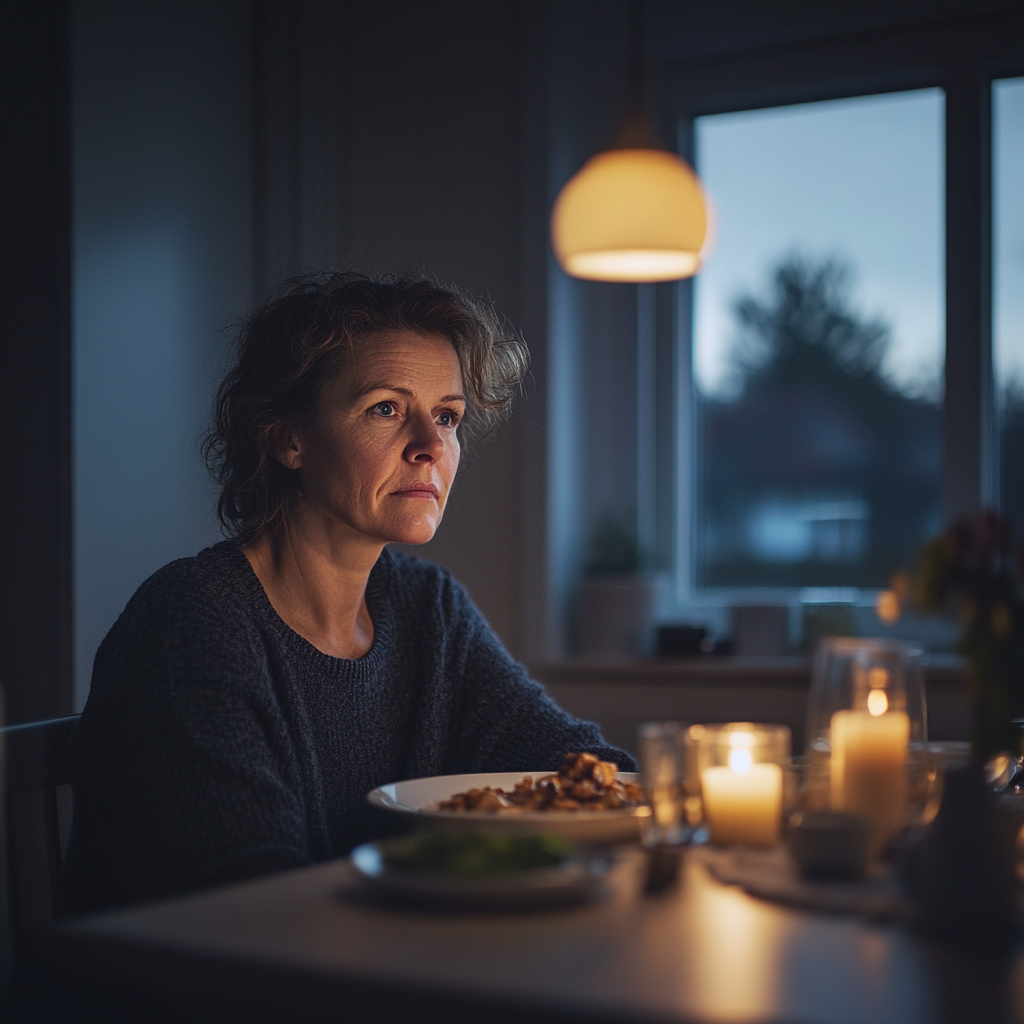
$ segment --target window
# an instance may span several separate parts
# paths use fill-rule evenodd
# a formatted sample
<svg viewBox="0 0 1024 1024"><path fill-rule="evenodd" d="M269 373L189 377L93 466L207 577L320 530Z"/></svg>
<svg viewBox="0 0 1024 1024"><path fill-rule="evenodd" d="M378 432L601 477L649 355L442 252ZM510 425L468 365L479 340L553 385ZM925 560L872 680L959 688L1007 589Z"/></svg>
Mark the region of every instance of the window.
<svg viewBox="0 0 1024 1024"><path fill-rule="evenodd" d="M724 7L696 17L690 5L646 3L645 58L654 113L665 137L699 169L717 209L718 244L699 275L689 281L632 287L567 279L549 263L534 281L547 299L545 489L535 497L547 530L528 609L549 609L548 624L535 627L549 657L569 646L577 589L594 539L606 518L635 529L636 562L661 566L670 578L658 614L660 621L701 623L717 636L728 635L730 605L788 605L791 644L800 643L800 620L843 619L865 634L884 631L874 611L874 593L949 519L1002 499L1024 529L1024 435L1014 442L1010 432L1008 309L1024 295L1021 263L1012 261L1013 185L1024 178L1007 128L1015 76L1024 76L1023 15L1015 8L856 11L827 5L755 26ZM548 185L552 190L613 134L616 115L607 99L622 83L608 74L616 21L608 20L602 59L559 74L543 137L550 148ZM824 297L846 325L832 346L811 346L832 386L815 406L770 395L772 347L764 332L779 321L779 296L794 283L801 296ZM786 444L782 428L803 413L817 422L797 439L820 440L825 458L812 467L808 445ZM1003 396L1002 477L995 471L997 394ZM576 54L574 26L568 18L557 27L561 49ZM950 639L925 637L904 616L897 629L938 648Z"/></svg>
<svg viewBox="0 0 1024 1024"><path fill-rule="evenodd" d="M1004 512L1013 521L1016 540L1024 539L1024 191L1024 77L993 82L993 348L1000 447L1001 502Z"/></svg>
<svg viewBox="0 0 1024 1024"><path fill-rule="evenodd" d="M941 403L943 358L943 94L939 88L699 117L695 124L696 161L716 213L717 243L695 286L693 351L697 430L694 582L700 587L880 587L941 525L942 475Z"/></svg>

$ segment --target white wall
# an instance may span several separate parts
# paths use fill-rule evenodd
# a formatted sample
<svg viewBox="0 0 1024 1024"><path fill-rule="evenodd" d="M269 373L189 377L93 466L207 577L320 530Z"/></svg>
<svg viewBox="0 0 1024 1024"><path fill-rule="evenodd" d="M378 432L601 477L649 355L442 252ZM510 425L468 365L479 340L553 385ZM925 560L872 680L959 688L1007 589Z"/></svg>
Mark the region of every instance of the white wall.
<svg viewBox="0 0 1024 1024"><path fill-rule="evenodd" d="M383 0L353 8L349 29L349 228L347 253L363 266L400 273L420 265L473 291L489 293L500 311L518 322L519 50L520 19L515 3L410 3ZM515 653L522 647L517 601L520 497L514 427L507 427L469 453L459 473L444 519L434 540L413 553L448 566L466 586L498 634Z"/></svg>
<svg viewBox="0 0 1024 1024"><path fill-rule="evenodd" d="M73 381L76 706L85 704L95 649L140 582L170 559L193 554L219 537L211 490L196 445L222 365L226 339L221 330L251 302L250 6L240 0L219 0L215 4L180 0L75 0L73 7L73 160L74 232Z"/></svg>

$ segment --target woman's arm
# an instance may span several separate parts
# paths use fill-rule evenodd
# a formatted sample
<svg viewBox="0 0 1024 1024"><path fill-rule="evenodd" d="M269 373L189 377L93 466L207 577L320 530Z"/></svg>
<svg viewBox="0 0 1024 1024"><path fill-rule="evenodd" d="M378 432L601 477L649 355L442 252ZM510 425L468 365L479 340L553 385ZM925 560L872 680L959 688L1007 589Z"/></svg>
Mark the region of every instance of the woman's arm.
<svg viewBox="0 0 1024 1024"><path fill-rule="evenodd" d="M171 565L142 586L102 644L96 658L91 695L71 746L75 811L62 897L66 913L148 899L309 862L303 805L289 738L265 663L260 663L258 637L229 601L168 575Z"/></svg>
<svg viewBox="0 0 1024 1024"><path fill-rule="evenodd" d="M589 751L618 764L622 770L636 770L636 762L630 753L607 743L597 724L576 719L557 705L537 682L530 679L524 667L513 659L460 585L450 580L454 632L460 637L458 665L462 695L461 748L464 771L558 770L567 752Z"/></svg>

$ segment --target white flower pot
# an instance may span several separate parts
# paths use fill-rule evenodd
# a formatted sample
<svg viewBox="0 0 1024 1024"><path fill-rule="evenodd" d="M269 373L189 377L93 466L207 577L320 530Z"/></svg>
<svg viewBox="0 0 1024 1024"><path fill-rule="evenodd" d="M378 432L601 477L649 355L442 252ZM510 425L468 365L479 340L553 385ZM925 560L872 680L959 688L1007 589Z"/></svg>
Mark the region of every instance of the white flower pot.
<svg viewBox="0 0 1024 1024"><path fill-rule="evenodd" d="M653 631L663 582L658 576L627 576L587 577L581 585L579 609L579 652L582 657L598 660L609 660L649 656L653 649Z"/></svg>

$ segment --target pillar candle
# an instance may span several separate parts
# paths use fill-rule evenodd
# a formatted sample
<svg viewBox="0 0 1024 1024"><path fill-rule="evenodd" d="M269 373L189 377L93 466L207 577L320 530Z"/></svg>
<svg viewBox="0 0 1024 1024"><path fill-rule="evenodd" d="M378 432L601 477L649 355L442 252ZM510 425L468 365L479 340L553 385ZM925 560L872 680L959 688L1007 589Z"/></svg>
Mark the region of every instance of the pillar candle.
<svg viewBox="0 0 1024 1024"><path fill-rule="evenodd" d="M705 816L710 826L712 842L722 844L738 843L759 846L771 846L778 842L780 829L783 777L781 768L777 764L757 763L749 766L746 771L736 771L728 766L707 768L701 774Z"/></svg>
<svg viewBox="0 0 1024 1024"><path fill-rule="evenodd" d="M891 711L879 714L858 710L844 710L835 713L831 720L831 808L860 815L871 821L873 852L877 854L888 839L902 827L905 821L907 800L907 763L910 722L904 711Z"/></svg>

